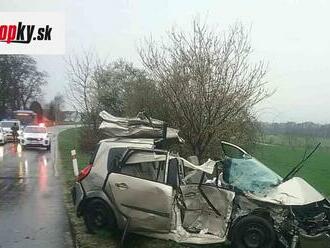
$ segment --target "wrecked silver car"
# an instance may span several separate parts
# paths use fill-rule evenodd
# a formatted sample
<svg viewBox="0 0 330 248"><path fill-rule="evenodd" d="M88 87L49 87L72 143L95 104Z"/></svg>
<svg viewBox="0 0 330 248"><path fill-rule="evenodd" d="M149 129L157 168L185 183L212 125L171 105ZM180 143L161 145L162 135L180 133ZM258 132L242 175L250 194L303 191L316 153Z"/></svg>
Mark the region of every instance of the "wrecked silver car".
<svg viewBox="0 0 330 248"><path fill-rule="evenodd" d="M330 248L330 204L322 195L301 178L293 177L294 173L284 179L240 148L227 142L221 142L225 157L220 161L209 160L201 165L197 165L175 154L155 148L155 139L129 138L130 137L105 139L99 143L89 165L82 170L73 189L73 199L78 216L82 216L89 231L94 233L103 227L123 229L123 242L127 231L157 238L171 240L182 243L203 244L215 244L230 241L234 248L255 248L294 247L307 248L313 247Z"/></svg>
<svg viewBox="0 0 330 248"><path fill-rule="evenodd" d="M235 245L237 235L242 237L243 242L248 243L244 235L252 231L253 235L247 237L253 237L260 242L260 237L264 237L261 231L262 229L267 232L275 232L275 241L268 240L263 246L257 242L252 245L241 246L239 245L233 247L299 247L303 248L312 247L316 247L323 248L330 247L330 202L303 179L293 175L300 169L302 164L316 149L302 160L285 178L282 178L263 164L251 156L244 150L236 146L226 142L222 142L222 147L226 156L221 162L223 186L231 188L235 191L235 195L232 218L232 240ZM270 226L266 228L258 228L251 222L247 221L247 217L254 219L256 217L264 218Z"/></svg>

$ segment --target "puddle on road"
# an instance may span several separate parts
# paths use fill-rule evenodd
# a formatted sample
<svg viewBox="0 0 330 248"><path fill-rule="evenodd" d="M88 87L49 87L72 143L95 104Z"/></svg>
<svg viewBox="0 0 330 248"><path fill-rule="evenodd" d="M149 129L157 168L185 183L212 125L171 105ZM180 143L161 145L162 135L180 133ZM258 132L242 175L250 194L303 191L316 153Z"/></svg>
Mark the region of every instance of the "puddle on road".
<svg viewBox="0 0 330 248"><path fill-rule="evenodd" d="M0 147L0 165L1 165L3 160L4 154L4 145L3 145L1 146Z"/></svg>
<svg viewBox="0 0 330 248"><path fill-rule="evenodd" d="M11 195L11 193L16 192L19 194L26 191L26 187L31 187L31 179L37 183L39 192L44 192L48 191L49 177L54 173L51 164L51 156L52 154L45 150L39 149L31 149L22 151L20 144L9 143L4 146L0 146L0 193L7 195Z"/></svg>

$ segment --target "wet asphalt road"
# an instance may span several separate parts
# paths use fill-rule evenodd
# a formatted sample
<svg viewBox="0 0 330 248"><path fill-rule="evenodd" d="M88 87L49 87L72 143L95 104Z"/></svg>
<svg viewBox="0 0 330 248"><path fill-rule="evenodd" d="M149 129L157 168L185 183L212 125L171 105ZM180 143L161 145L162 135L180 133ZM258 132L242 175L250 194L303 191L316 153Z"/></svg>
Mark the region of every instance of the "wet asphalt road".
<svg viewBox="0 0 330 248"><path fill-rule="evenodd" d="M63 248L72 247L72 243L67 216L64 209L62 187L55 163L57 154L55 153L57 133L65 127L57 127L49 130L53 136L51 152L41 149L31 149L20 152L20 147L12 143L8 143L4 146L0 146L0 248L54 248Z"/></svg>

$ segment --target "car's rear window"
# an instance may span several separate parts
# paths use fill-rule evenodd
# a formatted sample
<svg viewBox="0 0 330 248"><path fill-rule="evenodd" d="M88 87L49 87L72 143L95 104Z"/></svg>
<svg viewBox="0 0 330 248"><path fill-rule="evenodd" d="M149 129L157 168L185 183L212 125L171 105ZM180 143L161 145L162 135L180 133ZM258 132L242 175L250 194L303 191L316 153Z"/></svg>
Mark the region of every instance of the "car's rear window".
<svg viewBox="0 0 330 248"><path fill-rule="evenodd" d="M118 170L119 166L119 163L122 158L124 154L127 150L127 148L119 147L121 148L117 147L119 148L114 148L110 149L108 157L108 171L114 171Z"/></svg>

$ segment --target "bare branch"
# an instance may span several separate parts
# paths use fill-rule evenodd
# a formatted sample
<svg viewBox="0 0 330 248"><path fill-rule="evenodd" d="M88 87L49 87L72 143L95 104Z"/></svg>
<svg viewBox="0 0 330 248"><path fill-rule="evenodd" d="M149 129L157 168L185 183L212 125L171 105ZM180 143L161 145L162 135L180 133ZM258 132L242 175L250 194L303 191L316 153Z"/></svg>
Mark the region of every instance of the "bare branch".
<svg viewBox="0 0 330 248"><path fill-rule="evenodd" d="M162 95L166 102L170 107L174 122L182 131L183 136L193 148L195 154L201 157L214 137L227 133L224 125L237 122L250 117L252 108L258 103L272 94L265 87L267 83L264 79L266 72L266 66L262 61L255 63L251 63L252 48L249 41L248 34L240 24L233 25L225 34L221 35L214 31L209 29L205 23L194 20L191 33L184 32L173 28L167 35L167 39L157 44L153 39L146 40L143 47L139 49L140 57L151 78L156 81Z"/></svg>

